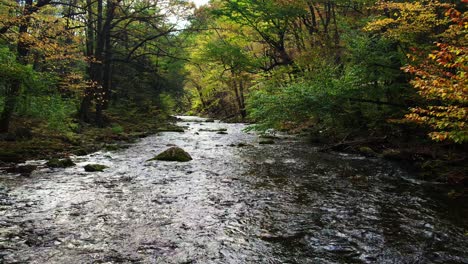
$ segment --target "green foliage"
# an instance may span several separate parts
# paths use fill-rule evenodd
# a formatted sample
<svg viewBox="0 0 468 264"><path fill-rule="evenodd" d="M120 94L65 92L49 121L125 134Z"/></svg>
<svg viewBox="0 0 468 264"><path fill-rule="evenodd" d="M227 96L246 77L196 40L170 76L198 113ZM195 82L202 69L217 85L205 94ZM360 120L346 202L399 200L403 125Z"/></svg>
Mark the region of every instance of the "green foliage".
<svg viewBox="0 0 468 264"><path fill-rule="evenodd" d="M161 93L159 96L158 105L161 110L165 113L170 114L172 114L176 107L176 102L173 97L170 94L166 93Z"/></svg>
<svg viewBox="0 0 468 264"><path fill-rule="evenodd" d="M333 122L330 118L330 113L333 113L333 109L338 103L335 99L340 93L340 86L336 79L337 70L330 66L321 69L309 79L291 83L283 87L269 86L258 89L249 96L248 102L250 117L258 122L250 128L263 131L272 128L280 130L288 130L302 127L303 129L312 123L317 124L322 121Z"/></svg>
<svg viewBox="0 0 468 264"><path fill-rule="evenodd" d="M124 132L124 128L121 125L117 124L113 124L111 128L111 131L115 134L120 134Z"/></svg>
<svg viewBox="0 0 468 264"><path fill-rule="evenodd" d="M34 77L36 73L32 69L32 67L28 66L18 63L16 59L16 55L12 52L6 47L0 47L0 94L4 94L5 91L12 82L16 81L20 81L26 86L31 86L35 84L34 81L38 79Z"/></svg>
<svg viewBox="0 0 468 264"><path fill-rule="evenodd" d="M49 95L26 95L20 98L17 108L18 115L46 120L48 128L61 132L65 132L73 130L77 126L73 124L72 114L76 113L78 101L71 99L65 99L57 94L53 94Z"/></svg>

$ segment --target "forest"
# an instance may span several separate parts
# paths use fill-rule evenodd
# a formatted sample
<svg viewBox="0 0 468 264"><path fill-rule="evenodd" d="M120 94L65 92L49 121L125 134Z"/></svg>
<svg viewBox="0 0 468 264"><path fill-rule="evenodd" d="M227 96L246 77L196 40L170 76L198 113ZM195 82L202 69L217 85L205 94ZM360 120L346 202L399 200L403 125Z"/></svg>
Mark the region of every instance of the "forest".
<svg viewBox="0 0 468 264"><path fill-rule="evenodd" d="M468 264L468 33L467 0L0 0L0 263L100 263L215 264L346 263L367 264L381 263Z"/></svg>
<svg viewBox="0 0 468 264"><path fill-rule="evenodd" d="M0 158L5 162L52 156L62 153L88 153L116 140L128 140L159 131L178 129L169 123L173 114L201 115L229 122L246 122L251 124L247 129L261 132L276 131L306 135L314 143L324 145L323 151L335 150L352 152L402 161L423 169L425 177L456 184L465 183L468 134L467 36L468 24L466 1L462 1L284 0L213 0L202 6L182 0L0 0Z"/></svg>

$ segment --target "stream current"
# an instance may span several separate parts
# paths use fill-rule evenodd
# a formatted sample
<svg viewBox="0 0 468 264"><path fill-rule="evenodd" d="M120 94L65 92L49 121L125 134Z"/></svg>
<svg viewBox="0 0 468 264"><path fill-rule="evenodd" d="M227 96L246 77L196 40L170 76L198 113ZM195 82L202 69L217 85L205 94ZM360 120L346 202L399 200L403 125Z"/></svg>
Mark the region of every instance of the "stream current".
<svg viewBox="0 0 468 264"><path fill-rule="evenodd" d="M275 263L468 263L468 203L455 199L448 199L442 186L418 180L396 164L378 159L339 153L321 153L302 138L283 137L271 145L260 145L258 135L243 132L244 124L211 123L195 117L183 117L179 124L186 127L185 133L167 132L145 138L125 149L111 152L103 151L80 157L72 157L78 166L64 169L50 169L42 166L28 177L0 172L0 263ZM191 154L194 160L184 163L157 161L145 161L174 144ZM110 167L103 172L84 172L83 165L96 162ZM214 129L227 129L227 134L217 134ZM46 161L30 161L31 164L42 164Z"/></svg>

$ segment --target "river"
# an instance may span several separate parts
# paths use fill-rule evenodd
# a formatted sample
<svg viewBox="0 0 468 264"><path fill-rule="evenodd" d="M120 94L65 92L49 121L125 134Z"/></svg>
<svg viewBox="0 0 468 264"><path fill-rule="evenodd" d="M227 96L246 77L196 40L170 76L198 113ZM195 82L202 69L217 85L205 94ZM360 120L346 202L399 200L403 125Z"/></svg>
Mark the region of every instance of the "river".
<svg viewBox="0 0 468 264"><path fill-rule="evenodd" d="M468 263L468 202L458 199L449 199L443 186L418 180L396 164L378 159L340 153L321 153L304 139L284 136L271 145L260 145L258 135L242 132L246 125L204 122L201 118L185 117L178 124L186 127L185 133L167 132L145 138L125 149L109 152L103 151L80 157L72 157L78 166L64 169L50 169L43 166L28 177L11 174L0 174L0 263L267 263ZM193 156L193 160L185 163L145 161L172 145L180 146ZM89 163L97 163L109 166L104 172L85 172L83 166ZM227 134L213 132L220 128L227 129ZM45 161L30 161L42 165Z"/></svg>

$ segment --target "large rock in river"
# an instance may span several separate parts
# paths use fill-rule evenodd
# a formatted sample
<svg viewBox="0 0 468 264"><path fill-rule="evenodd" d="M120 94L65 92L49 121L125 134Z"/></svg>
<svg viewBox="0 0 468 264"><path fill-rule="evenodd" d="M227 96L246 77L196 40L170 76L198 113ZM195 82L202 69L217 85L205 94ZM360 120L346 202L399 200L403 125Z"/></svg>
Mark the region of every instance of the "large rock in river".
<svg viewBox="0 0 468 264"><path fill-rule="evenodd" d="M51 168L65 168L75 166L75 164L70 158L66 158L64 159L52 159L47 162L46 165Z"/></svg>
<svg viewBox="0 0 468 264"><path fill-rule="evenodd" d="M192 160L192 158L187 152L182 149L178 147L171 147L148 161L154 160L169 161L187 162L191 160Z"/></svg>
<svg viewBox="0 0 468 264"><path fill-rule="evenodd" d="M84 167L85 171L88 172L100 172L106 169L107 168L108 168L107 166L99 164L89 164L85 166Z"/></svg>

